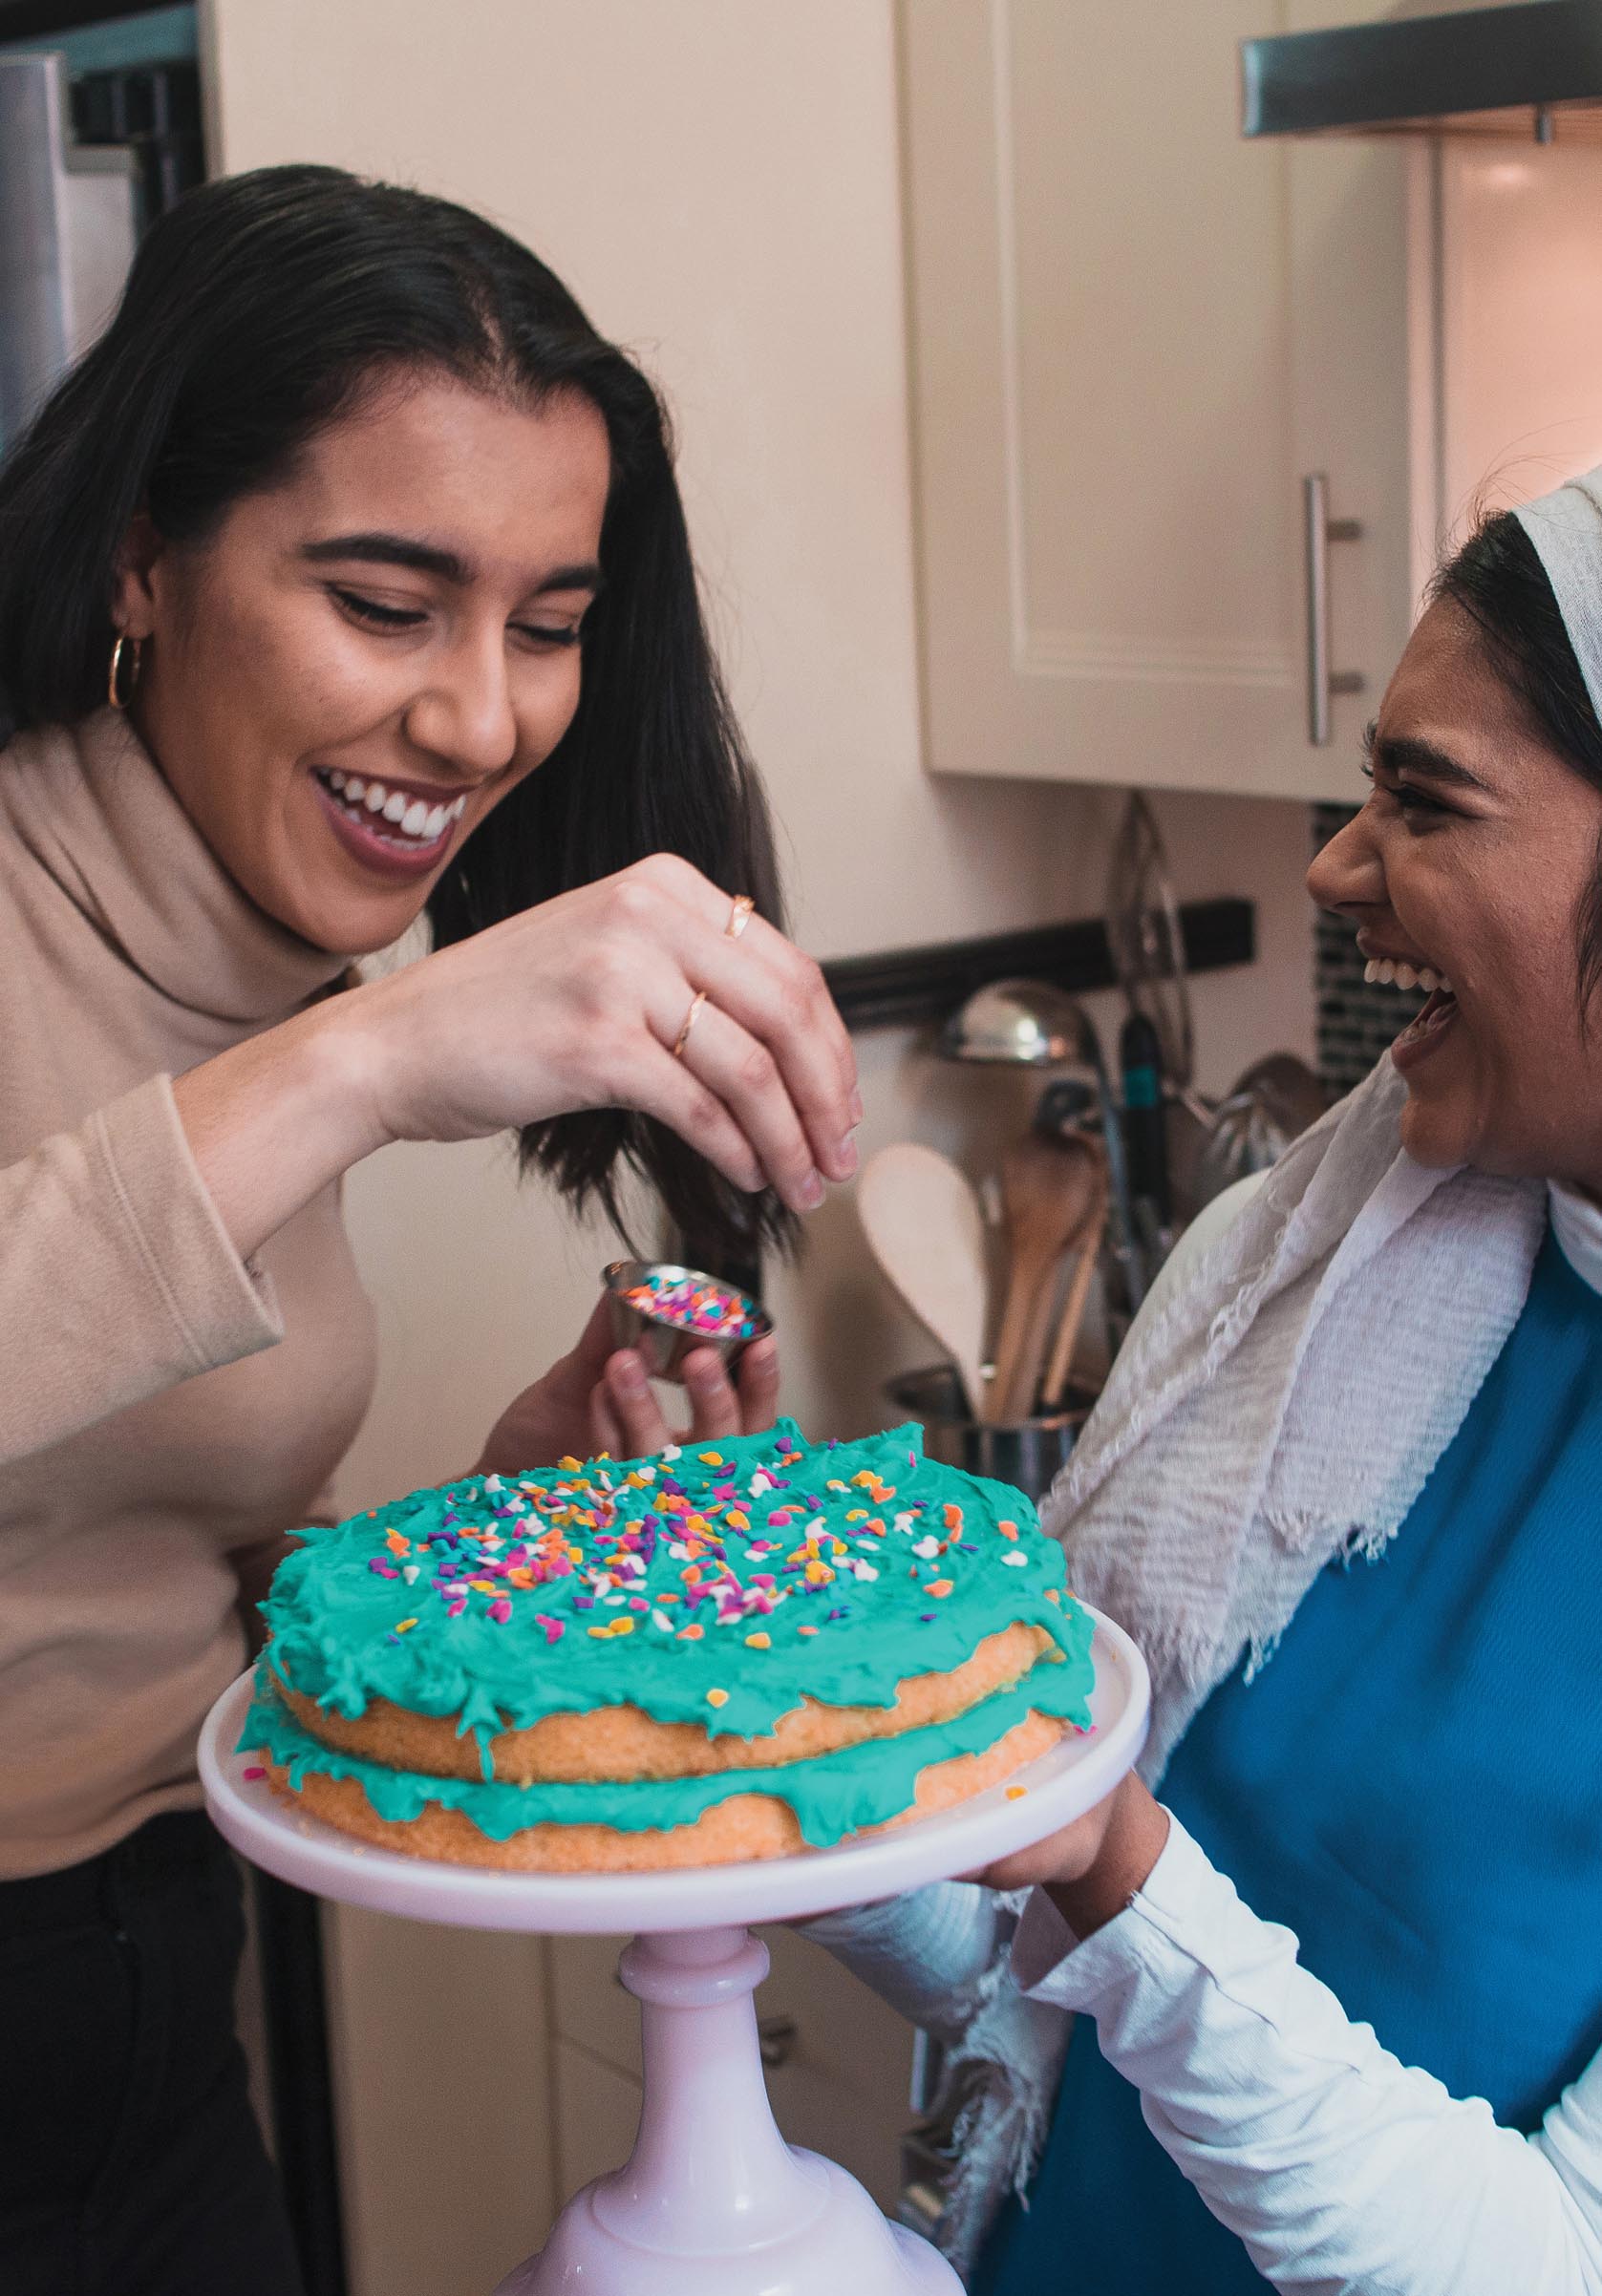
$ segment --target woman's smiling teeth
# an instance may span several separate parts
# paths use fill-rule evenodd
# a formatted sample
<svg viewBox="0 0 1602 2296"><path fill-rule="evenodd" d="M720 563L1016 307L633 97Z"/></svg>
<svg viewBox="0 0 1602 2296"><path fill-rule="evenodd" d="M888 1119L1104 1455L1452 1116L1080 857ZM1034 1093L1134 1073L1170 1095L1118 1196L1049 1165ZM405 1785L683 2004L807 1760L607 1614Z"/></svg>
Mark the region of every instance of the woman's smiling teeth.
<svg viewBox="0 0 1602 2296"><path fill-rule="evenodd" d="M1392 986L1404 990L1420 989L1430 994L1441 989L1447 996L1454 993L1447 976L1427 966L1417 967L1404 962L1388 959L1371 959L1365 964L1364 978L1367 984Z"/></svg>
<svg viewBox="0 0 1602 2296"><path fill-rule="evenodd" d="M391 827L380 831L374 818L365 824L371 832L395 844L420 848L436 841L461 818L467 804L463 795L447 803L428 804L425 800L390 788L380 780L343 773L334 769L315 769L316 778L352 812L379 818Z"/></svg>

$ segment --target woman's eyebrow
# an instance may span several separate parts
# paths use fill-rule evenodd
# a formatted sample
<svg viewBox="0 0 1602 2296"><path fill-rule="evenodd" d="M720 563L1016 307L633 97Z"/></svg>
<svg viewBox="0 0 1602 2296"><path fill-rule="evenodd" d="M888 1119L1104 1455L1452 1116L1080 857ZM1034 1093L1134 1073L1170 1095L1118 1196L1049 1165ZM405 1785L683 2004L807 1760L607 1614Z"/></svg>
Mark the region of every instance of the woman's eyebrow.
<svg viewBox="0 0 1602 2296"><path fill-rule="evenodd" d="M1364 740L1371 761L1393 773L1406 773L1415 777L1484 792L1485 785L1482 779L1442 749L1420 737L1402 735L1388 736L1374 733Z"/></svg>
<svg viewBox="0 0 1602 2296"><path fill-rule="evenodd" d="M605 578L599 563L582 562L555 568L541 581L531 594L536 595L572 590L587 590L597 595L604 586Z"/></svg>
<svg viewBox="0 0 1602 2296"><path fill-rule="evenodd" d="M406 536L384 532L362 532L323 539L304 544L300 556L314 563L355 561L397 566L434 576L460 587L472 580L473 567L459 553ZM531 588L530 596L576 589L599 594L604 579L600 564L591 561L561 565L549 571Z"/></svg>
<svg viewBox="0 0 1602 2296"><path fill-rule="evenodd" d="M328 538L303 544L300 555L307 561L316 563L355 560L398 566L434 575L456 585L464 585L470 578L470 568L458 553L404 536L381 532L361 532Z"/></svg>

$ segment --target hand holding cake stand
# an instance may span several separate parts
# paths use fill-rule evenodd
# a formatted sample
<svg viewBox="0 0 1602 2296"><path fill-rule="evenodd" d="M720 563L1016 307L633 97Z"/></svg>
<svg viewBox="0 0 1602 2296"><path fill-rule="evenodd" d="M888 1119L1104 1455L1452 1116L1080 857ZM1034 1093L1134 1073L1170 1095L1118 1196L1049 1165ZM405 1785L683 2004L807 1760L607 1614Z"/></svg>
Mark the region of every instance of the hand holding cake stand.
<svg viewBox="0 0 1602 2296"><path fill-rule="evenodd" d="M781 2140L765 2094L752 1995L769 1962L747 1924L804 1918L979 1868L1058 1829L1099 1803L1134 1764L1145 1736L1150 1686L1141 1654L1118 1626L1097 1615L1091 1733L1074 1734L1008 1781L945 1813L803 1855L743 1864L590 1876L513 1872L450 1865L366 1847L278 1800L248 1756L234 1752L250 1698L246 1675L216 1704L201 1736L200 1770L212 1819L238 1852L283 1880L336 1901L430 1922L528 1932L638 1933L622 1957L621 1980L641 2004L644 2086L639 2128L630 2161L569 2200L544 2248L503 2280L495 2296L961 2296L956 2275L929 2243L886 2220L861 2186L835 2163Z"/></svg>

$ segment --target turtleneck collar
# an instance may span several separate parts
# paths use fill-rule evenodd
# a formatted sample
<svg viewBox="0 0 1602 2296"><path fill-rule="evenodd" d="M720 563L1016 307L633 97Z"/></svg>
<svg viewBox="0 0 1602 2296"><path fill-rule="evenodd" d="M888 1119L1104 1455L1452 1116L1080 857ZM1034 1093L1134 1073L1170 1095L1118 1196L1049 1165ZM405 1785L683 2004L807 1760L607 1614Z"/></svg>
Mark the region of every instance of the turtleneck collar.
<svg viewBox="0 0 1602 2296"><path fill-rule="evenodd" d="M0 759L0 810L27 849L132 967L176 1004L226 1022L260 1023L286 1016L344 971L349 960L315 947L258 909L213 855L124 716L106 708L75 726L39 729L17 736Z"/></svg>

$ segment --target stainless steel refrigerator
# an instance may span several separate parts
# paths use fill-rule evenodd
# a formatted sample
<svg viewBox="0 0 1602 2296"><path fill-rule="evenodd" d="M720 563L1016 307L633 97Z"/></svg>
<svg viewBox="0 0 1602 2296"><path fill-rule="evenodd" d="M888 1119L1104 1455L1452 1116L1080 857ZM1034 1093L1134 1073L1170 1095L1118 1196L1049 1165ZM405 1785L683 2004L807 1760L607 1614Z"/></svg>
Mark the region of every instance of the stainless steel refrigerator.
<svg viewBox="0 0 1602 2296"><path fill-rule="evenodd" d="M68 83L59 53L0 56L0 445L15 434L59 374L101 330L120 291L136 242L139 172L135 154L129 145L79 145L71 135Z"/></svg>

